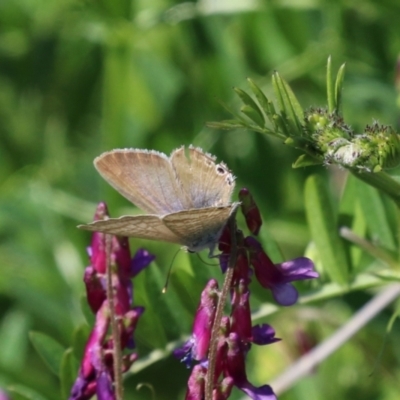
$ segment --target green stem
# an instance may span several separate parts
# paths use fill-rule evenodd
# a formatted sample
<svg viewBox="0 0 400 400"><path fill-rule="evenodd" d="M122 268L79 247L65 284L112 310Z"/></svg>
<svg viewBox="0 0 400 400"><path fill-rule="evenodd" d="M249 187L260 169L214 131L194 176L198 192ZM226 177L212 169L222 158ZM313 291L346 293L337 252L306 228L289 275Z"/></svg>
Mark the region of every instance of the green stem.
<svg viewBox="0 0 400 400"><path fill-rule="evenodd" d="M208 368L206 376L205 389L205 400L213 400L213 389L215 369L218 338L224 308L230 289L234 270L237 259L236 227L235 215L232 215L229 220L229 224L231 239L231 252L222 290L219 299L213 324L210 342L210 346L208 358Z"/></svg>
<svg viewBox="0 0 400 400"><path fill-rule="evenodd" d="M394 200L398 208L400 208L400 184L397 180L393 179L390 175L384 172L372 173L359 172L353 169L349 169L352 174L357 178L365 182L381 191L385 193Z"/></svg>
<svg viewBox="0 0 400 400"><path fill-rule="evenodd" d="M364 250L369 254L375 258L382 261L388 265L391 269L397 270L399 266L397 260L392 257L386 250L377 246L365 239L357 235L353 232L347 227L342 227L340 230L340 235L344 238L357 245Z"/></svg>
<svg viewBox="0 0 400 400"><path fill-rule="evenodd" d="M112 280L111 252L112 250L112 236L107 234L106 235L106 263L107 285L107 298L109 306L110 314L112 336L114 345L113 352L113 360L114 376L116 400L121 400L123 399L122 366L122 357L120 340L120 336L116 312L115 311L114 294Z"/></svg>

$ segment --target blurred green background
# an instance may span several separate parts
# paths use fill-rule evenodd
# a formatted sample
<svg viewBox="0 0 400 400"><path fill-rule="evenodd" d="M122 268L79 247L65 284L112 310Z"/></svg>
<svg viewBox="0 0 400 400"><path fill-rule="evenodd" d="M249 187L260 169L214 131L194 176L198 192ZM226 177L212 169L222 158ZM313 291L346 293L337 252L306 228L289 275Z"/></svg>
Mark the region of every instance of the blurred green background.
<svg viewBox="0 0 400 400"><path fill-rule="evenodd" d="M91 235L76 229L77 224L90 221L98 201L107 200L112 217L132 212L131 205L103 181L92 166L92 159L107 149L128 147L157 149L168 154L179 145L196 144L226 162L237 177L237 187L248 186L259 205L265 222L264 235L271 235L277 242L285 259L302 255L310 238L304 215L303 184L308 174L319 173L331 179L325 168L291 169L298 154L278 141L248 131L217 131L206 128L204 122L229 118L219 101L238 107L232 87L237 86L247 90L246 77L250 77L271 95L270 76L275 69L290 83L303 106L325 106L325 70L327 57L332 54L334 67L347 62L344 90L344 117L358 131L374 119L397 127L398 117L394 79L400 44L400 3L396 0L373 1L257 0L178 2L162 0L131 1L123 0L5 1L0 4L0 387L13 386L32 394L14 398L60 399L59 381L34 350L27 336L31 330L46 333L66 348L87 328L81 305L84 288L81 276L88 261L85 250ZM147 306L136 333L140 358L189 333L200 290L217 268L206 266L193 255L179 253L167 295L160 295L176 246L131 240L132 250L144 245L158 257L155 264L135 280L135 303ZM312 374L279 398L284 399L398 399L400 349L388 340L390 348L379 358L389 314L382 314ZM333 332L371 297L366 291L308 306L287 308L264 320L272 324L283 341L264 349L253 348L248 364L250 379L258 385L267 383L298 357L295 332L304 329L318 342ZM139 382L152 386L157 400L183 399L188 371L168 354L165 358L151 360L126 379L126 399L152 399L149 389L134 390ZM254 307L272 298L269 293L255 288ZM332 183L332 198L340 196Z"/></svg>

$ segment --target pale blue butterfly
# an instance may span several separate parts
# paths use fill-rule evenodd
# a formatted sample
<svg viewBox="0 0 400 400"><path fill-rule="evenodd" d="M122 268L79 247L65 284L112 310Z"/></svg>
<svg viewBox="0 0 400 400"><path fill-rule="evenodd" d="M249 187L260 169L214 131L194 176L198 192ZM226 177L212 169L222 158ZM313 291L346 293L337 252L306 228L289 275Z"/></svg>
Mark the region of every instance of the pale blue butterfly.
<svg viewBox="0 0 400 400"><path fill-rule="evenodd" d="M110 234L170 242L182 245L189 251L194 252L207 248L212 252L229 218L235 211L240 203L231 203L231 196L234 188L235 178L224 163L216 164L214 156L203 152L200 148L189 146L187 157L183 146L173 151L170 157L157 151L136 149L119 149L104 153L94 160L94 165L105 180L126 198L148 214L133 216L125 216L96 221L78 227L85 230L102 232Z"/></svg>

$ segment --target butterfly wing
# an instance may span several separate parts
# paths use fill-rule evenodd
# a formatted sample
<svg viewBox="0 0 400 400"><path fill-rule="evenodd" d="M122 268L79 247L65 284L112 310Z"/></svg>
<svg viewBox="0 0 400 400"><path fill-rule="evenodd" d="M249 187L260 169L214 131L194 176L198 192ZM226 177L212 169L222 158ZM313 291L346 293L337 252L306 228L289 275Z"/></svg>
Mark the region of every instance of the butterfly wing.
<svg viewBox="0 0 400 400"><path fill-rule="evenodd" d="M164 216L162 220L166 227L179 238L179 242L185 245L190 251L199 251L205 248L212 248L218 240L222 230L231 215L241 203L234 203L228 206L218 207L212 207L197 209L186 210Z"/></svg>
<svg viewBox="0 0 400 400"><path fill-rule="evenodd" d="M170 160L165 154L154 151L131 149L119 149L104 153L94 160L94 165L104 179L113 187L125 197L141 209L149 213L161 215L178 211L185 208L185 196L178 182L175 171L172 167Z"/></svg>
<svg viewBox="0 0 400 400"><path fill-rule="evenodd" d="M215 164L215 157L205 153L201 149L190 146L188 150L189 154L189 159L185 154L185 149L182 147L174 151L171 155L171 163L182 186L182 189L190 200L190 204L186 208L192 208L196 209L200 208L211 207L224 206L229 204L234 187L234 177L224 163Z"/></svg>
<svg viewBox="0 0 400 400"><path fill-rule="evenodd" d="M103 220L98 220L88 224L78 226L78 228L85 230L99 232L116 235L123 236L154 240L158 240L168 242L184 245L185 244L180 237L173 232L165 225L160 217L156 215L138 215L136 216L123 216L119 218L111 218Z"/></svg>

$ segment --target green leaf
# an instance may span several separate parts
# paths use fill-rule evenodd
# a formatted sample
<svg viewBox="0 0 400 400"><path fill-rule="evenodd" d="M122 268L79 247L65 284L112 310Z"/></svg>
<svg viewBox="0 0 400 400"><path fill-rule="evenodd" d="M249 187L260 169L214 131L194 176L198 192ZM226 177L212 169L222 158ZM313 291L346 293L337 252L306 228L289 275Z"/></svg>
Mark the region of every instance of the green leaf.
<svg viewBox="0 0 400 400"><path fill-rule="evenodd" d="M373 242L378 241L378 245L392 251L396 250L396 245L387 217L385 208L379 193L376 189L359 181L358 180L357 190L357 194L364 216L366 220L369 232Z"/></svg>
<svg viewBox="0 0 400 400"><path fill-rule="evenodd" d="M299 129L301 128L301 125L304 119L304 112L294 93L289 85L285 80L281 78L281 81L283 85L283 88L287 97L287 100L290 106L291 114L292 117Z"/></svg>
<svg viewBox="0 0 400 400"><path fill-rule="evenodd" d="M38 332L30 332L29 335L31 341L34 347L38 353L53 373L58 376L59 375L61 362L63 355L65 349L56 341L52 338L42 333Z"/></svg>
<svg viewBox="0 0 400 400"><path fill-rule="evenodd" d="M8 392L12 395L12 399L15 400L50 400L32 389L22 385L14 385L12 386L7 387L7 392Z"/></svg>
<svg viewBox="0 0 400 400"><path fill-rule="evenodd" d="M341 108L342 94L342 90L344 78L345 70L345 64L342 64L338 71L335 83L335 111L337 114L339 113Z"/></svg>
<svg viewBox="0 0 400 400"><path fill-rule="evenodd" d="M333 87L332 70L331 56L329 56L327 62L327 75L326 79L327 93L327 97L328 109L329 113L335 112L334 111L336 107L335 102L335 95Z"/></svg>
<svg viewBox="0 0 400 400"><path fill-rule="evenodd" d="M283 97L283 93L279 78L279 75L275 72L272 76L272 85L274 89L275 95L277 99L279 107L281 114L287 114L287 112L285 102Z"/></svg>
<svg viewBox="0 0 400 400"><path fill-rule="evenodd" d="M208 122L207 121L206 126L210 128L217 129L228 130L241 128L245 127L245 125L239 121L235 120L222 120L224 121L216 122Z"/></svg>
<svg viewBox="0 0 400 400"><path fill-rule="evenodd" d="M273 115L275 114L275 110L272 102L268 100L268 99L262 91L254 82L254 81L249 78L248 77L248 82L251 89L253 93L256 97L261 107L271 123L274 124Z"/></svg>
<svg viewBox="0 0 400 400"><path fill-rule="evenodd" d="M61 391L61 395L64 400L68 398L73 384L77 376L79 365L73 353L73 350L70 348L65 351L62 358L61 362L60 371Z"/></svg>
<svg viewBox="0 0 400 400"><path fill-rule="evenodd" d="M293 128L297 131L297 135L302 133L302 124L304 117L304 113L301 106L293 92L288 84L285 80L281 78L277 72L275 72L272 77L273 86L275 90L282 111L287 119L288 117L288 123L294 125Z"/></svg>
<svg viewBox="0 0 400 400"><path fill-rule="evenodd" d="M249 106L245 109L251 109L253 110L252 115L258 114L256 118L250 117L252 120L262 127L264 126L265 122L264 116L262 112L258 106L252 98L244 91L238 88L234 88L234 90L238 95L246 106Z"/></svg>
<svg viewBox="0 0 400 400"><path fill-rule="evenodd" d="M275 123L274 124L287 138L290 134L290 127L288 126L286 116L284 116L284 112L282 115L276 114L274 115L273 119Z"/></svg>
<svg viewBox="0 0 400 400"><path fill-rule="evenodd" d="M0 354L0 364L6 366L11 370L17 370L23 367L26 362L28 343L26 339L27 334L31 322L28 314L18 309L12 308L3 315L2 323L0 325L0 342L2 348Z"/></svg>
<svg viewBox="0 0 400 400"><path fill-rule="evenodd" d="M241 112L243 113L260 127L263 128L265 124L265 120L264 119L260 119L259 114L251 107L247 105L245 105L240 108Z"/></svg>
<svg viewBox="0 0 400 400"><path fill-rule="evenodd" d="M93 325L95 320L95 316L88 303L87 297L86 294L85 294L80 297L80 304L82 312L89 326L91 326Z"/></svg>
<svg viewBox="0 0 400 400"><path fill-rule="evenodd" d="M81 324L74 330L72 340L72 346L74 354L77 359L81 359L84 353L84 349L85 347L90 334L90 326L86 324Z"/></svg>
<svg viewBox="0 0 400 400"><path fill-rule="evenodd" d="M307 154L302 154L302 155L297 158L297 159L292 165L293 168L297 168L315 165L321 165L322 163L322 161L318 159Z"/></svg>
<svg viewBox="0 0 400 400"><path fill-rule="evenodd" d="M335 282L342 285L348 283L348 265L343 243L339 235L336 221L336 217L333 210L327 188L321 177L314 175L307 179L305 187L305 204L307 219L311 231L312 239L315 243L320 256L320 259L329 277Z"/></svg>
<svg viewBox="0 0 400 400"><path fill-rule="evenodd" d="M368 230L368 226L367 222L368 216L363 210L360 199L361 196L364 202L369 202L368 198L364 197L369 195L364 192L364 186L367 186L353 175L348 174L346 182L340 202L340 214L345 217L352 217L347 223L347 227L350 223L351 232L360 238L365 238ZM350 253L352 269L354 273L357 273L368 268L370 259L372 257L376 258L376 254L373 255L372 252L360 247L358 244L353 243L350 248ZM379 248L371 244L371 248L375 248L378 253Z"/></svg>
<svg viewBox="0 0 400 400"><path fill-rule="evenodd" d="M235 117L237 121L238 122L243 123L245 127L246 125L246 120L239 114L222 101L220 99L219 101L220 105L229 113Z"/></svg>

